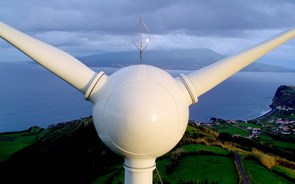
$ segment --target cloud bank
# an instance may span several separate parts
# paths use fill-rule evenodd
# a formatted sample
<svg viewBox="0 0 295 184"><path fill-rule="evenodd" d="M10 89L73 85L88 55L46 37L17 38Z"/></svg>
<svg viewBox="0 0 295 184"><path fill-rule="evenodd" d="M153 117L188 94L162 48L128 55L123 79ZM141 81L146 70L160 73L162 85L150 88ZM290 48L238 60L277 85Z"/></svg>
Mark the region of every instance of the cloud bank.
<svg viewBox="0 0 295 184"><path fill-rule="evenodd" d="M20 0L0 1L0 20L32 36L49 43L66 51L75 56L80 56L103 52L131 50L135 48L132 43L132 33L141 15L151 31L151 42L147 49L153 50L168 49L201 48L208 48L226 55L231 55L277 34L282 31L295 26L295 1L289 0L250 0L246 1L238 0L208 0L204 1L200 0L118 0L54 0L48 1L30 0L26 1ZM23 55L1 40L0 45L0 60L8 60L21 59ZM295 41L285 44L270 55L274 57L283 57L287 59L295 58Z"/></svg>

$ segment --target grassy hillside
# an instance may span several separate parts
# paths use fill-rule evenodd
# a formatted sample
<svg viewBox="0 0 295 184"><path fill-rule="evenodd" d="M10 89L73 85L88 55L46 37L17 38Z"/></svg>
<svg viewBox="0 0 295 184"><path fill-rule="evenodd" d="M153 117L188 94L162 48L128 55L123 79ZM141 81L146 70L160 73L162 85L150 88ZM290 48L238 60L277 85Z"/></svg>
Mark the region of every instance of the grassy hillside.
<svg viewBox="0 0 295 184"><path fill-rule="evenodd" d="M26 147L31 145L38 140L46 135L48 131L42 128L36 127L32 127L29 129L24 131L16 132L4 133L0 133L0 162L5 160L9 158L12 154Z"/></svg>
<svg viewBox="0 0 295 184"><path fill-rule="evenodd" d="M91 117L71 122L54 125L47 129L34 128L26 131L2 134L0 136L1 153L0 155L3 162L0 165L0 170L2 179L8 179L13 182L46 183L123 183L124 179L123 159L112 153L109 149L105 147L96 134ZM252 183L262 183L262 181L269 181L266 183L290 183L294 182L294 175L295 163L281 156L261 150L259 146L253 147L248 145L247 141L252 143L250 139L240 140L236 139L232 140L232 136L241 132L241 127L246 127L244 121L234 125L220 126L213 127L202 125L197 125L190 123L184 136L180 142L172 151L157 159L157 168L164 183L239 183L242 177L237 167L236 159L234 153L240 155L244 168ZM156 171L154 173L154 183L159 183L159 177ZM295 146L292 142L287 147L295 148ZM224 132L229 132L228 138L224 137ZM272 179L266 178L270 175Z"/></svg>

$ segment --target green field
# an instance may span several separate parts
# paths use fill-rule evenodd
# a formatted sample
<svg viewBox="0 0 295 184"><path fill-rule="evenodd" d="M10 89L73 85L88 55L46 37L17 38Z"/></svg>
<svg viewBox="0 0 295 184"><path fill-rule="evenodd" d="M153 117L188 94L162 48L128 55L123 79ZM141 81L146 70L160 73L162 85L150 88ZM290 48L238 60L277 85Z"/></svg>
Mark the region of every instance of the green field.
<svg viewBox="0 0 295 184"><path fill-rule="evenodd" d="M272 137L268 135L262 134L263 135L259 135L259 140L264 143L268 143L267 142L269 143L273 141L273 138Z"/></svg>
<svg viewBox="0 0 295 184"><path fill-rule="evenodd" d="M244 147L239 147L235 144L229 141L224 143L219 140L217 130L221 132L226 132L232 135L236 134L240 134L244 136L248 135L250 131L246 130L247 126L255 127L246 123L239 123L234 125L220 124L215 126L213 131L210 126L199 126L189 125L184 136L183 142L170 152L163 156L157 159L156 164L164 183L177 183L181 182L204 183L234 184L239 182L238 172L234 163L234 158L230 156L230 150L240 150ZM66 137L68 142L72 133L78 130L82 123L79 121L72 123L67 123L54 126L49 129L43 129L36 127L25 131L9 133L4 133L0 134L0 162L6 160L14 153L29 145L36 146L32 144L41 139L45 144L49 139L51 143L57 141ZM292 183L295 178L295 172L290 168L279 166L274 166L271 171L256 161L246 159L248 154L251 154L251 150L241 151L245 169L250 179L253 184ZM93 184L106 183L124 183L124 172L123 163L116 163L106 169L101 169L105 172L94 174ZM294 144L276 139L267 134L261 134L259 137L262 143L270 143L283 149L287 149L294 148ZM159 183L159 178L155 169L153 176L154 183ZM204 139L203 144L195 144L195 142L199 142ZM91 149L94 145L89 145ZM217 144L224 147L216 146ZM96 152L100 154L104 152Z"/></svg>
<svg viewBox="0 0 295 184"><path fill-rule="evenodd" d="M272 144L280 148L287 149L291 149L295 150L295 144L290 142L276 141L272 141Z"/></svg>
<svg viewBox="0 0 295 184"><path fill-rule="evenodd" d="M268 135L262 134L263 135L259 135L259 138L262 143L268 143L273 145L279 148L284 149L294 149L295 151L295 144L291 142L281 141L273 139L272 137Z"/></svg>
<svg viewBox="0 0 295 184"><path fill-rule="evenodd" d="M199 127L189 126L188 125L186 130L188 134L189 133L190 135L197 134L201 136L208 137L214 137L213 135L207 132L205 132L199 129ZM202 127L203 129L211 131L212 130L208 128Z"/></svg>
<svg viewBox="0 0 295 184"><path fill-rule="evenodd" d="M272 168L272 169L277 172L280 173L284 174L286 176L295 180L295 171L289 168L288 168L281 166L278 165Z"/></svg>
<svg viewBox="0 0 295 184"><path fill-rule="evenodd" d="M244 167L253 184L292 184L292 182L281 176L269 170L261 165L257 162L253 160L244 160L243 163Z"/></svg>
<svg viewBox="0 0 295 184"><path fill-rule="evenodd" d="M249 131L245 130L241 129L243 128L238 128L230 125L224 124L218 124L220 125L215 125L214 128L220 132L228 133L232 135L238 134L242 136L247 136L245 137L249 136Z"/></svg>
<svg viewBox="0 0 295 184"><path fill-rule="evenodd" d="M40 128L36 127L33 128L26 131L23 131L11 133L1 133L0 136L0 161L3 161L7 159L14 153L36 142L38 136L40 138L46 134L46 131Z"/></svg>
<svg viewBox="0 0 295 184"><path fill-rule="evenodd" d="M186 145L182 146L182 147L185 153L186 152L193 152L203 150L201 151L206 151L221 155L227 155L228 153L228 151L220 147L216 146L210 146L199 144L190 144Z"/></svg>
<svg viewBox="0 0 295 184"><path fill-rule="evenodd" d="M261 128L262 126L261 125L257 125L252 123L248 123L243 122L239 123L236 125L242 128L246 128L245 129L248 127L257 128Z"/></svg>
<svg viewBox="0 0 295 184"><path fill-rule="evenodd" d="M157 163L158 169L162 177L163 181L169 182L173 184L177 184L181 180L187 182L192 181L196 183L199 182L203 182L208 181L209 183L216 182L220 184L233 184L238 183L238 176L235 167L233 159L228 157L222 156L197 155L195 156L187 156L183 158L172 174L168 175L165 169L165 163L167 163L167 159L159 160ZM155 177L155 182L158 179Z"/></svg>
<svg viewBox="0 0 295 184"><path fill-rule="evenodd" d="M196 181L203 182L207 181L208 183L217 182L220 184L233 184L238 182L238 176L235 167L233 159L229 157L220 155L187 155L189 156L184 156L176 167L172 174L167 174L166 169L170 159L166 156L157 160L157 168L160 174L163 181L168 182L172 184L177 184L180 180L188 182L189 181L198 182ZM119 169L120 165L109 174L100 177L95 180L92 184L105 183L109 182L112 183L118 183L124 181L124 172L123 168ZM221 148L212 146L198 145L188 145L183 147L184 150L189 151L194 151L202 149L206 149L206 147L210 147L207 149L213 151L219 154L226 154L227 152ZM154 174L154 183L158 183L160 181L155 169Z"/></svg>

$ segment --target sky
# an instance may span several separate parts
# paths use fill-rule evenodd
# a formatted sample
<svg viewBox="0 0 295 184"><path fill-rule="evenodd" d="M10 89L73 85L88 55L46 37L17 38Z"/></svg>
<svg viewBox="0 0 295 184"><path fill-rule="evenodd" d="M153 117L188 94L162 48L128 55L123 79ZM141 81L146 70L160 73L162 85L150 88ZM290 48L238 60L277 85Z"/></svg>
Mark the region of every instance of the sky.
<svg viewBox="0 0 295 184"><path fill-rule="evenodd" d="M141 16L149 28L151 35L150 43L146 49L150 50L191 49L198 48L207 48L224 55L230 56L276 35L281 32L295 27L295 0L289 0L196 0L52 0L48 1L32 0L0 0L0 21L36 38L53 45L75 56L83 56L106 52L126 51L135 50L132 39L135 27ZM295 68L295 40L288 42L261 59L262 62ZM0 61L10 61L29 60L26 56L3 40L0 40Z"/></svg>

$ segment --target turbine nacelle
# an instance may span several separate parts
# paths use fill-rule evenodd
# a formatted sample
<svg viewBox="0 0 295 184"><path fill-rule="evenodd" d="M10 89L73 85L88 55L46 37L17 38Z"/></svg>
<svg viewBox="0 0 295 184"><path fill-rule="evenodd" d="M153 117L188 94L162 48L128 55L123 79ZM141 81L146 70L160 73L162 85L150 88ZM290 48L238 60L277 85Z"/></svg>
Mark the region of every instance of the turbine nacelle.
<svg viewBox="0 0 295 184"><path fill-rule="evenodd" d="M179 81L174 79L165 71L155 67L146 65L133 65L119 70L108 77L101 88L96 92L90 98L94 105L93 110L93 116L96 129L101 139L115 152L126 157L140 159L152 158L154 159L164 154L173 148L179 141L182 137L187 126L189 111L190 99L183 86Z"/></svg>

